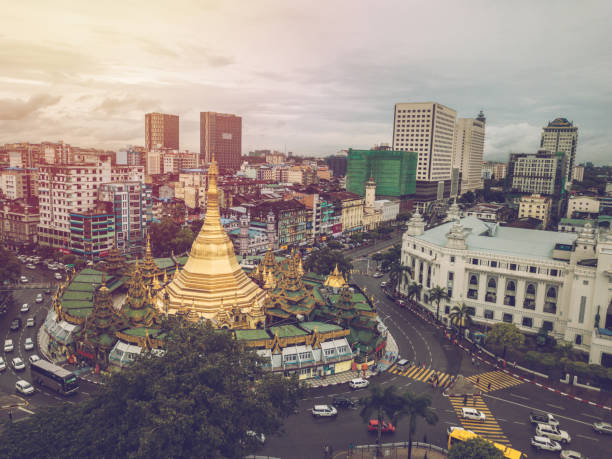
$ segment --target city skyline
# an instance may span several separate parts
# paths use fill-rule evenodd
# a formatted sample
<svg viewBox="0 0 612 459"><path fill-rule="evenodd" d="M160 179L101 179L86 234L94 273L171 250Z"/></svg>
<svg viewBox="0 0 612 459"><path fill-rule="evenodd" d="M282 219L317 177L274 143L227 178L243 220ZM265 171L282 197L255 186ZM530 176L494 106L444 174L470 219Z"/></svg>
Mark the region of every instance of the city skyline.
<svg viewBox="0 0 612 459"><path fill-rule="evenodd" d="M506 159L511 152L536 152L543 126L557 117L565 117L581 129L577 161L606 162L611 134L606 131L605 112L609 99L610 63L601 44L607 42L606 27L612 11L606 3L579 5L557 2L552 10L549 5L526 2L495 6L475 1L468 6L446 3L444 18L439 16L439 7L409 2L390 2L370 12L365 5L342 2L321 9L275 2L233 8L220 2L183 2L171 12L143 2L98 6L65 2L61 7L8 5L4 10L6 21L0 53L3 69L0 92L0 142L60 140L86 147L118 149L130 144L143 146L142 117L147 112L171 113L180 116L181 148L199 150L199 112L234 113L243 118L243 154L253 149L269 148L323 156L347 148L368 148L381 142L392 144L393 108L395 103L436 101L456 110L458 117L473 117L482 109L487 117L485 160ZM433 37L430 25L440 24ZM362 34L365 29L384 33ZM164 29L163 40L155 38Z"/></svg>

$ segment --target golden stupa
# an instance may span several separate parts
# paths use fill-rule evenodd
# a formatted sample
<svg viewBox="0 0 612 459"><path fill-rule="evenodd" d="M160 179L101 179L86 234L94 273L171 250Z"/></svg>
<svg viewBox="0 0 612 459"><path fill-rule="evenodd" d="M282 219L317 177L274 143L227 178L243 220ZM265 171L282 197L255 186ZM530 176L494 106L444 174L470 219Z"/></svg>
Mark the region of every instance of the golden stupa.
<svg viewBox="0 0 612 459"><path fill-rule="evenodd" d="M255 328L265 326L265 317L263 307L266 293L245 274L237 261L232 242L221 225L218 198L217 179L218 173L217 164L214 157L208 171L207 209L203 225L191 248L188 260L180 272L176 272L172 280L157 296L157 306L161 312L173 314L182 313L192 320L209 319L217 328Z"/></svg>
<svg viewBox="0 0 612 459"><path fill-rule="evenodd" d="M346 281L343 275L340 271L336 263L334 270L328 276L324 282L324 286L339 289L347 285Z"/></svg>

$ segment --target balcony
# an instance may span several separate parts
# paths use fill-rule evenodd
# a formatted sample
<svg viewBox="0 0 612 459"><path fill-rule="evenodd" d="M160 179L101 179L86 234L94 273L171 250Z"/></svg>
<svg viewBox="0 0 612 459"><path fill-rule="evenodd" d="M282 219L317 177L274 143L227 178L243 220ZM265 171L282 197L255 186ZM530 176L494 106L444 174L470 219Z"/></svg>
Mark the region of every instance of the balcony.
<svg viewBox="0 0 612 459"><path fill-rule="evenodd" d="M523 307L524 309L535 310L535 300L529 299L525 299L523 305Z"/></svg>

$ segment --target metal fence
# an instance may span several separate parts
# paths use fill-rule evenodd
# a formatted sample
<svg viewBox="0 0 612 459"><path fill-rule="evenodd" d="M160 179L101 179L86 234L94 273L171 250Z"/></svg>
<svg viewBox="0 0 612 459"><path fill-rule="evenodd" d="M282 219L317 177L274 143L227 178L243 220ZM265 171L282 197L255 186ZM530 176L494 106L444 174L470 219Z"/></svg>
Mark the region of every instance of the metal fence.
<svg viewBox="0 0 612 459"><path fill-rule="evenodd" d="M383 457L390 458L406 458L409 445L409 442L396 442L394 443L384 443L379 446ZM360 458L372 458L376 456L379 445L356 445L354 446L349 446L348 453L348 457L357 459ZM412 444L413 455L416 449L427 452L430 451L438 453L444 456L448 456L448 451L445 449L432 444L413 441Z"/></svg>

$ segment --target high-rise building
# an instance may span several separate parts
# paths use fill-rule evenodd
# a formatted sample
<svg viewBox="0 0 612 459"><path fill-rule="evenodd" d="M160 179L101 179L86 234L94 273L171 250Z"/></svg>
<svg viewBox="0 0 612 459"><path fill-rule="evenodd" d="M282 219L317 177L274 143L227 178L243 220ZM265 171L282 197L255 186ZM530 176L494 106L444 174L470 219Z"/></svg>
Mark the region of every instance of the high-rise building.
<svg viewBox="0 0 612 459"><path fill-rule="evenodd" d="M170 149L174 150L179 149L179 117L176 115L157 113L147 113L145 116L145 146L148 151L158 149Z"/></svg>
<svg viewBox="0 0 612 459"><path fill-rule="evenodd" d="M461 194L483 188L482 171L486 118L481 110L477 118L459 118L456 124L454 136L453 153L453 167L458 169L462 175L461 186Z"/></svg>
<svg viewBox="0 0 612 459"><path fill-rule="evenodd" d="M566 180L571 182L573 169L575 164L576 152L578 137L578 127L574 125L565 118L557 118L543 128L541 139L540 148L554 153L559 152L565 152L568 159L566 174Z"/></svg>
<svg viewBox="0 0 612 459"><path fill-rule="evenodd" d="M453 141L456 119L456 111L438 103L432 102L424 103L399 103L395 105L393 143L392 150L397 151L418 152L417 181L445 181L451 179L452 171Z"/></svg>
<svg viewBox="0 0 612 459"><path fill-rule="evenodd" d="M567 156L564 152L558 152L554 154L547 151L540 151L536 154L514 153L510 155L506 180L506 187L507 191L523 193L532 193L559 197L564 188L566 178Z"/></svg>
<svg viewBox="0 0 612 459"><path fill-rule="evenodd" d="M217 162L221 172L234 172L240 169L241 163L242 139L242 117L231 114L227 114L212 112L200 112L200 156L201 162L210 163L213 155Z"/></svg>
<svg viewBox="0 0 612 459"><path fill-rule="evenodd" d="M350 149L347 158L347 170L346 175L347 179L346 190L365 197L366 183L372 177L376 183L377 194L381 196L391 196L398 197L415 193L416 185L417 154L413 152L382 150L354 150Z"/></svg>

